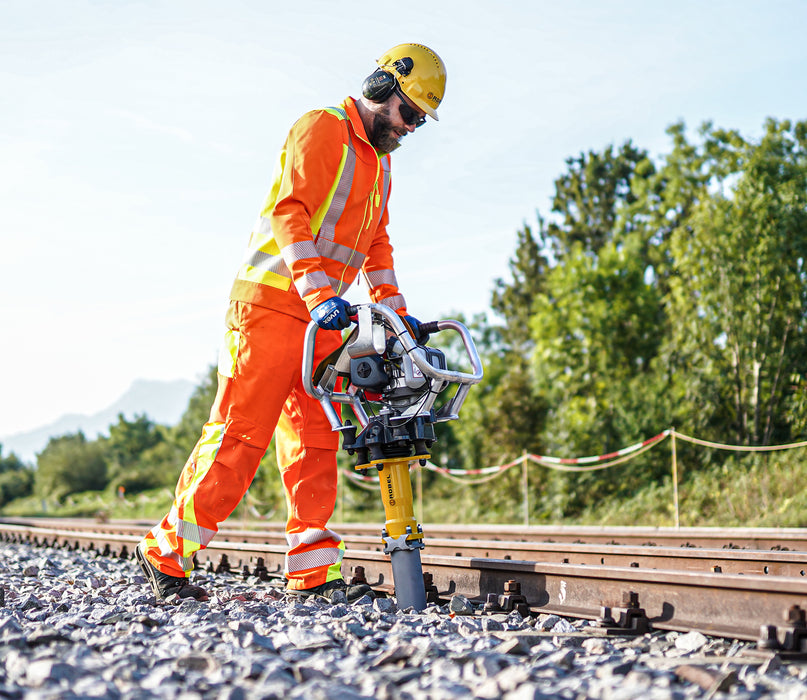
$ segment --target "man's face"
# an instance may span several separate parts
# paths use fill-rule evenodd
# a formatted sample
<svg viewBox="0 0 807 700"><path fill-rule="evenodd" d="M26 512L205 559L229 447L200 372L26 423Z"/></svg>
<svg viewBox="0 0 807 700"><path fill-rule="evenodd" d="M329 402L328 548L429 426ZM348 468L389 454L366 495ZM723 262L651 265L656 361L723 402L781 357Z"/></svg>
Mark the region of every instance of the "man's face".
<svg viewBox="0 0 807 700"><path fill-rule="evenodd" d="M400 141L407 133L411 133L425 121L425 114L420 110L400 92L396 91L374 114L374 120L368 136L371 144L380 152L390 153L401 145Z"/></svg>

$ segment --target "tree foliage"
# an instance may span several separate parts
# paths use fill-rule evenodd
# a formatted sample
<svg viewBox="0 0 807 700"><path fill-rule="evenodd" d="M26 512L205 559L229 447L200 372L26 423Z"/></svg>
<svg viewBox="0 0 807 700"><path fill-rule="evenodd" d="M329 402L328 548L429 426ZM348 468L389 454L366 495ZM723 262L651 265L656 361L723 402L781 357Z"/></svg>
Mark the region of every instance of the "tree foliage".
<svg viewBox="0 0 807 700"><path fill-rule="evenodd" d="M672 426L717 441L764 446L801 436L805 429L805 260L807 256L807 123L767 121L759 141L705 123L692 141L681 122L670 127L671 151L656 162L630 142L567 160L568 171L556 180L550 223L540 218L537 236L527 227L520 233L508 280L497 280L491 304L501 316L505 346L485 355L490 370L477 399L486 409L476 412L465 442L480 456L515 445L542 445L548 454L570 457L608 453ZM603 498L623 494L668 477L668 466L659 457L647 457L620 468L618 480L604 471L581 475L551 474L541 480L538 516L558 517L576 513ZM524 432L502 447L498 428L514 410L496 388L507 386L531 399L534 422L521 421ZM520 385L508 380L509 367L524 380ZM695 469L710 458L695 457Z"/></svg>
<svg viewBox="0 0 807 700"><path fill-rule="evenodd" d="M35 483L35 489L39 496L60 498L79 492L104 489L107 484L107 460L103 444L100 440L88 441L82 431L51 438L45 448L37 456L37 467Z"/></svg>
<svg viewBox="0 0 807 700"><path fill-rule="evenodd" d="M13 452L8 455L3 456L3 447L0 443L0 507L13 500L27 496L32 492L33 484L33 472Z"/></svg>
<svg viewBox="0 0 807 700"><path fill-rule="evenodd" d="M646 178L653 174L654 168L646 151L634 147L628 140L615 153L613 146L608 146L600 153L591 151L566 160L568 171L556 179L552 210L557 217L548 227L547 233L552 252L560 260L579 244L585 252L597 255L603 246L614 240L618 219L623 210L636 202L633 179Z"/></svg>
<svg viewBox="0 0 807 700"><path fill-rule="evenodd" d="M714 129L708 124L702 130L703 167L709 175L709 191L693 206L686 228L677 228L670 237L670 252L677 265L669 296L669 312L684 323L673 327L668 341L689 359L687 377L692 386L706 387L714 407L706 413L704 429L718 427L723 434L741 444L767 445L792 438L793 432L785 408L794 392L792 380L804 377L807 366L804 350L807 291L804 266L807 255L807 166L803 125L770 121L760 142L749 142L736 132Z"/></svg>

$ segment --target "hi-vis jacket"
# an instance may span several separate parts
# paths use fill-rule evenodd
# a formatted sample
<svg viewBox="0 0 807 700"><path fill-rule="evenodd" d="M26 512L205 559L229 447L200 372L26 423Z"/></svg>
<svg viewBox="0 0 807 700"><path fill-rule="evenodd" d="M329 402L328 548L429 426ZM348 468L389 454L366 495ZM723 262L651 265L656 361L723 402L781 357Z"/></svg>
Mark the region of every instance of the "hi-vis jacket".
<svg viewBox="0 0 807 700"><path fill-rule="evenodd" d="M392 248L386 230L388 219L387 204L390 192L390 155L378 153L369 142L354 100L348 97L338 108L326 108L308 112L295 123L289 134L274 171L271 187L250 237L248 247L231 291L231 299L271 308L307 321L310 310L333 296L344 294L361 270L366 280L372 301L384 304L403 314L407 311L394 274Z"/></svg>

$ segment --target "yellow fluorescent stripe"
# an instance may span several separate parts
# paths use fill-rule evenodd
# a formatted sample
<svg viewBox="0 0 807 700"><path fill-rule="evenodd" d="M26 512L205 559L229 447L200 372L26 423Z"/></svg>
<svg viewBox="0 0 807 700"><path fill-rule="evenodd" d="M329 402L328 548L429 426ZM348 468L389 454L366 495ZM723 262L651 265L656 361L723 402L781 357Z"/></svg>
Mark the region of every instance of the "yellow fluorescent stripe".
<svg viewBox="0 0 807 700"><path fill-rule="evenodd" d="M194 500L192 487L189 487L183 497L184 502L183 519L194 524L198 524L195 517Z"/></svg>
<svg viewBox="0 0 807 700"><path fill-rule="evenodd" d="M233 377L241 335L239 331L230 329L225 332L223 344L219 354L218 369L219 374L229 378Z"/></svg>
<svg viewBox="0 0 807 700"><path fill-rule="evenodd" d="M337 173L330 190L322 205L320 206L311 220L311 227L312 235L316 236L320 229L323 220L331 204L342 175L348 155L348 146L344 143L342 146L343 151Z"/></svg>
<svg viewBox="0 0 807 700"><path fill-rule="evenodd" d="M329 113L342 119L346 119L347 117L346 112L340 108L330 107L325 107L324 110Z"/></svg>
<svg viewBox="0 0 807 700"><path fill-rule="evenodd" d="M248 247L249 251L259 250L271 255L276 255L280 252L279 247L276 241L273 237L271 233L267 234L253 231L250 236Z"/></svg>
<svg viewBox="0 0 807 700"><path fill-rule="evenodd" d="M264 284L286 291L291 286L291 279L273 272L259 269L248 265L244 265L237 274L237 278L242 280Z"/></svg>
<svg viewBox="0 0 807 700"><path fill-rule="evenodd" d="M215 441L201 446L197 453L197 468L195 478L195 480L203 469L199 469L200 465L206 468L211 464L217 453L223 437L223 432Z"/></svg>
<svg viewBox="0 0 807 700"><path fill-rule="evenodd" d="M177 538L181 546L181 552L178 553L181 557L186 558L192 557L193 554L200 549L200 544L188 541L183 538ZM185 506L186 516L183 520L190 521L196 524L194 504L194 499L192 495ZM193 514L192 520L187 514Z"/></svg>
<svg viewBox="0 0 807 700"><path fill-rule="evenodd" d="M342 578L341 565L345 549L345 545L343 541L340 541L337 547L339 551L338 561L328 567L326 578L326 582Z"/></svg>
<svg viewBox="0 0 807 700"><path fill-rule="evenodd" d="M287 154L285 147L278 156L272 175L272 183L259 216L267 216L274 208L282 182L283 175Z"/></svg>
<svg viewBox="0 0 807 700"><path fill-rule="evenodd" d="M205 478L216 456L224 435L224 423L215 423L205 425L196 451L195 460L196 468L192 479L183 495L184 507L182 517L184 521L198 525L193 504L194 500L194 495L199 483Z"/></svg>

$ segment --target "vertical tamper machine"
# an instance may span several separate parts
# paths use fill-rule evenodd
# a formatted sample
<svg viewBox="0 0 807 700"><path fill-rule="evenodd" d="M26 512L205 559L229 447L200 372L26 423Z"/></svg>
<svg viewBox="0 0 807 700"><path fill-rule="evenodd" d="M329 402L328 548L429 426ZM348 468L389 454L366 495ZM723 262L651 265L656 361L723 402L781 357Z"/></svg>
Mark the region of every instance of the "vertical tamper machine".
<svg viewBox="0 0 807 700"><path fill-rule="evenodd" d="M470 373L447 369L445 353L418 343L401 317L390 308L379 304L352 306L350 312L356 323L340 348L313 368L314 346L318 325L312 321L307 330L302 372L306 392L321 403L333 429L341 432L345 451L356 456L356 470L377 469L386 519L383 535L384 552L390 555L396 596L399 608L425 609L426 599L420 553L424 545L422 528L415 519L409 468L416 460L425 465L435 438L434 424L456 419L471 386L483 378L482 364L468 329L456 320L443 320L420 324L420 338L446 330L458 332L471 367ZM359 426L343 420L334 404L350 404ZM435 403L444 391L447 397L438 407ZM455 392L445 391L456 385Z"/></svg>

